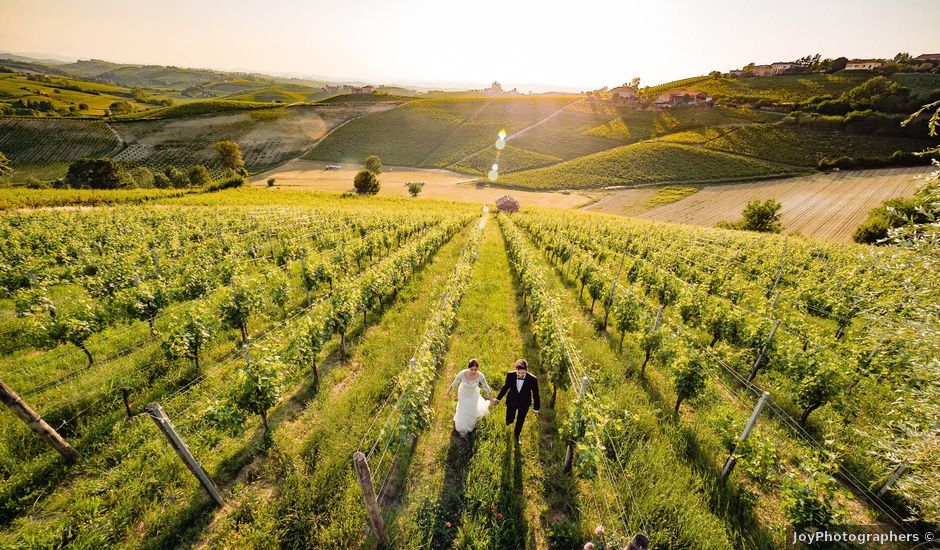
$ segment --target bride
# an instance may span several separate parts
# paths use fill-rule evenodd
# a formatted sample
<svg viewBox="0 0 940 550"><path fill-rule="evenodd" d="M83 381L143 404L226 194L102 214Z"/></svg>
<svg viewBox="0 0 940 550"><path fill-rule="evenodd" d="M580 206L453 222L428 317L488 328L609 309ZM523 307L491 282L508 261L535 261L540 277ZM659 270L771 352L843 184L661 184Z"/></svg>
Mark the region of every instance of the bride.
<svg viewBox="0 0 940 550"><path fill-rule="evenodd" d="M449 397L454 388L458 388L457 393L458 401L454 418L455 430L464 437L476 428L478 419L488 413L489 405L493 402L490 388L483 373L479 371L479 362L475 359L471 359L467 368L459 372L447 392ZM486 391L487 399L482 398L480 389L481 385Z"/></svg>

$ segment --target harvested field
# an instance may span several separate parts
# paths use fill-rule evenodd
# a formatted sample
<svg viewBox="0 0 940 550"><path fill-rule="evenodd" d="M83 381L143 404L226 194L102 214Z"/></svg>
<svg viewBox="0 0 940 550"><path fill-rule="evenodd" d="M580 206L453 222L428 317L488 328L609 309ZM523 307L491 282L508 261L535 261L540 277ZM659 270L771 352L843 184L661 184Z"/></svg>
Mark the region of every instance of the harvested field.
<svg viewBox="0 0 940 550"><path fill-rule="evenodd" d="M580 206L591 200L590 196L576 193L518 191L489 186L479 186L473 183L477 178L439 169L420 169L403 167L385 166L379 178L381 183L380 195L407 196L408 192L405 183L413 181L425 181L425 186L419 197L470 202L491 202L505 194L510 194L526 206L573 208ZM340 169L332 170L324 169L330 163L297 159L289 162L282 167L251 177L252 186L266 186L267 179L273 176L276 180L276 188L297 189L338 192L353 191L352 181L355 175L361 168L359 164L352 163L342 164Z"/></svg>
<svg viewBox="0 0 940 550"><path fill-rule="evenodd" d="M697 193L676 202L637 213L654 190L629 190L613 193L607 198L585 208L587 210L622 215L635 215L641 218L706 226L714 226L718 221L737 221L748 200L775 198L783 204L782 217L784 231L826 240L849 241L855 228L866 219L868 212L890 197L911 197L920 181L917 177L930 172L929 167L907 167L887 169L833 172L788 179L702 187Z"/></svg>

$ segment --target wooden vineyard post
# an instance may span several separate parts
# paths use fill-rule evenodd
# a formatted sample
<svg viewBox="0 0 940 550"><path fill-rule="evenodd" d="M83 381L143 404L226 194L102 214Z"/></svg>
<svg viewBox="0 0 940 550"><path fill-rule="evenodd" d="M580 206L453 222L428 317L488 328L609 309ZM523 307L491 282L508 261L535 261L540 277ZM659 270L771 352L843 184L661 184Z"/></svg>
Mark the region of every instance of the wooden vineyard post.
<svg viewBox="0 0 940 550"><path fill-rule="evenodd" d="M133 415L129 403L129 392L128 388L121 388L120 392L121 391L123 402L125 409L127 418L131 418Z"/></svg>
<svg viewBox="0 0 940 550"><path fill-rule="evenodd" d="M154 265L155 271L158 277L162 277L161 266L160 267L159 257L156 250L152 246L150 249L151 254L151 258Z"/></svg>
<svg viewBox="0 0 940 550"><path fill-rule="evenodd" d="M365 506L370 526L376 537L382 546L388 545L388 538L386 525L381 513L373 486L367 461L365 456L361 451L357 451L353 455L352 459L354 468L360 483L362 490L363 501Z"/></svg>
<svg viewBox="0 0 940 550"><path fill-rule="evenodd" d="M187 467L199 481L210 496L219 506L224 506L224 501L218 489L203 467L192 454L185 443L181 439L172 423L158 403L154 402L146 405L145 410L168 440L171 446Z"/></svg>
<svg viewBox="0 0 940 550"><path fill-rule="evenodd" d="M780 290L777 290L772 301L770 308L772 310L776 309L777 305L781 292Z"/></svg>
<svg viewBox="0 0 940 550"><path fill-rule="evenodd" d="M50 426L10 388L0 381L0 401L6 406L32 430L65 458L69 463L79 459L80 454L72 447Z"/></svg>
<svg viewBox="0 0 940 550"><path fill-rule="evenodd" d="M625 549L626 550L647 550L650 545L650 541L647 535L641 533L637 533L633 538Z"/></svg>
<svg viewBox="0 0 940 550"><path fill-rule="evenodd" d="M776 277L772 288L768 294L768 296L772 294L776 291L778 285L781 279L786 260L787 242L786 236L784 239L783 246L780 263Z"/></svg>
<svg viewBox="0 0 940 550"><path fill-rule="evenodd" d="M574 443L569 441L566 451L564 466L564 474L571 476L573 465ZM585 395L588 383L588 379L586 376L582 378L579 393L579 398L583 399Z"/></svg>
<svg viewBox="0 0 940 550"><path fill-rule="evenodd" d="M616 275L612 281L610 290L607 301L607 306L605 309L605 314L603 324L604 331L605 329L606 331L608 319L613 303L614 293L620 277L625 258L625 252L622 252L621 259Z"/></svg>
<svg viewBox="0 0 940 550"><path fill-rule="evenodd" d="M877 493L878 497L882 497L896 482L905 471L908 467L907 461L903 461L902 463L897 466L890 477L882 487Z"/></svg>
<svg viewBox="0 0 940 550"><path fill-rule="evenodd" d="M270 229L266 229L267 236L267 240L269 245L272 261L276 263L274 247L272 241Z"/></svg>
<svg viewBox="0 0 940 550"><path fill-rule="evenodd" d="M759 416L769 397L769 393L765 391L761 396L745 426L743 431L727 459L720 476L722 482L726 481L734 466L736 461L735 453L739 444L747 440Z"/></svg>
<svg viewBox="0 0 940 550"><path fill-rule="evenodd" d="M758 371L760 368L767 350L775 335L782 321L778 319L761 349L746 380L747 383L751 383L756 376Z"/></svg>
<svg viewBox="0 0 940 550"><path fill-rule="evenodd" d="M300 260L301 276L302 280L306 281L305 280L306 266L304 257L301 257ZM309 307L310 303L310 292L309 288L305 282L304 284L306 305Z"/></svg>
<svg viewBox="0 0 940 550"><path fill-rule="evenodd" d="M661 318L664 311L665 305L661 305L657 312L651 332L655 332L658 328L661 321Z"/></svg>

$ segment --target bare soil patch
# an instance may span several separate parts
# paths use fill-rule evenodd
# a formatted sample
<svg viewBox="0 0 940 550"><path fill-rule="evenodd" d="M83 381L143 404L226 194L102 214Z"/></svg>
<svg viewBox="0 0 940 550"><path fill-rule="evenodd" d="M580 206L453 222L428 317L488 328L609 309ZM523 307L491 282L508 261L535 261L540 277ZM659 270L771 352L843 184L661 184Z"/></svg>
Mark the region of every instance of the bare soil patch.
<svg viewBox="0 0 940 550"><path fill-rule="evenodd" d="M424 181L425 185L420 195L421 198L483 203L491 203L500 196L508 194L519 200L523 206L574 208L589 202L592 198L586 194L578 193L518 191L474 183L478 178L440 169L421 169L405 167L386 166L379 177L381 184L380 195L408 196L407 183L413 181ZM353 191L352 181L355 175L361 169L360 165L352 163L342 164L296 159L276 169L253 176L250 181L253 186L265 187L268 178L275 177L277 187L336 192ZM326 165L339 165L340 169L327 170Z"/></svg>
<svg viewBox="0 0 940 550"><path fill-rule="evenodd" d="M853 230L866 219L869 211L892 197L911 197L922 181L922 177L930 171L930 167L906 167L874 170L859 170L823 173L788 179L706 186L693 195L679 201L644 211L642 206L656 189L632 189L612 193L606 198L584 209L593 211L621 215L634 215L641 218L713 227L718 221L738 221L744 207L749 200L775 198L783 204L782 219L785 233L796 233L825 240L850 241Z"/></svg>

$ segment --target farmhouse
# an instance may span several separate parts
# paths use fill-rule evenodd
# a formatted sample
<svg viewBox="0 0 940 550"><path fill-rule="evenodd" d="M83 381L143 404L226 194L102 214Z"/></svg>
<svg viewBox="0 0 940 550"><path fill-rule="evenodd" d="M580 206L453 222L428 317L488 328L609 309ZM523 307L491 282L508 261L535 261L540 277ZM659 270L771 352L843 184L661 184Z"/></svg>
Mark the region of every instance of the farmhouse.
<svg viewBox="0 0 940 550"><path fill-rule="evenodd" d="M498 211L505 212L512 213L518 211L520 204L517 200L508 195L505 195L495 200Z"/></svg>
<svg viewBox="0 0 940 550"><path fill-rule="evenodd" d="M771 75L777 75L786 74L798 71L801 66L795 63L787 62L776 62L771 65Z"/></svg>
<svg viewBox="0 0 940 550"><path fill-rule="evenodd" d="M351 87L350 93L355 94L370 94L374 92L375 88L371 85L367 85L360 87Z"/></svg>
<svg viewBox="0 0 940 550"><path fill-rule="evenodd" d="M638 96L638 92L637 89L632 87L625 83L624 85L616 87L610 90L611 96L613 98L634 98Z"/></svg>
<svg viewBox="0 0 940 550"><path fill-rule="evenodd" d="M675 90L660 95L653 103L653 107L668 108L683 105L702 105L710 102L710 98L703 92L679 90Z"/></svg>
<svg viewBox="0 0 940 550"><path fill-rule="evenodd" d="M866 60L852 60L847 63L845 70L873 70L881 67L884 65L884 61L873 59L868 59Z"/></svg>
<svg viewBox="0 0 940 550"><path fill-rule="evenodd" d="M774 73L771 65L755 65L749 70L753 76L772 76Z"/></svg>
<svg viewBox="0 0 940 550"><path fill-rule="evenodd" d="M926 53L921 55L916 58L917 60L935 62L940 62L940 53L928 54Z"/></svg>

